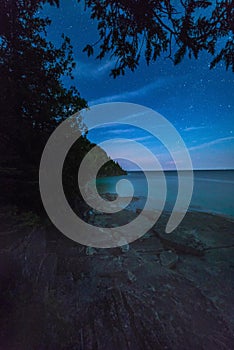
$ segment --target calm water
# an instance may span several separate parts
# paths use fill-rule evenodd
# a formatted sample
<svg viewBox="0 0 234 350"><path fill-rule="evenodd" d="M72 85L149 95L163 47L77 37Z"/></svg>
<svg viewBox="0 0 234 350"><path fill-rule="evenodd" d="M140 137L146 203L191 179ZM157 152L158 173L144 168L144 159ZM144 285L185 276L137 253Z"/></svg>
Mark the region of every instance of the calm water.
<svg viewBox="0 0 234 350"><path fill-rule="evenodd" d="M234 170L227 170L219 171L213 170L211 171L194 171L194 188L193 195L189 210L194 211L202 211L230 216L234 217ZM97 180L97 187L100 193L108 193L106 192L115 193L116 191L116 183L121 179L128 179L132 184L134 188L134 196L142 198L136 204L137 207L143 207L145 202L144 198L146 197L148 192L146 179L142 172L129 172L128 175L119 177L108 177ZM177 172L171 171L169 172L165 172L167 184L167 197L165 206L165 210L172 210L176 200L178 185ZM147 173L151 178L156 188L160 186L160 178L156 172L149 172ZM186 171L185 173L181 176L186 176Z"/></svg>

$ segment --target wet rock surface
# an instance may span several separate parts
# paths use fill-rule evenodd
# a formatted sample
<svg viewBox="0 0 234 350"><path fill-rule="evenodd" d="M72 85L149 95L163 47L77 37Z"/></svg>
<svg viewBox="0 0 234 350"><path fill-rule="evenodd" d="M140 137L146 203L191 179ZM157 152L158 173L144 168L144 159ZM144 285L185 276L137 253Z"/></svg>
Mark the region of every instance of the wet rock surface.
<svg viewBox="0 0 234 350"><path fill-rule="evenodd" d="M38 228L25 233L16 241L7 239L0 252L0 289L1 293L0 306L0 349L98 349L103 350L124 349L187 349L233 349L234 337L233 296L234 278L234 247L233 222L226 219L206 214L188 213L185 219L175 233L165 236L163 232L168 219L167 214L143 237L129 245L128 249L89 249L67 239L61 233ZM189 249L198 241L203 253L198 255ZM122 216L127 215L130 219L133 213L126 212L117 220L127 220ZM105 226L108 216L98 217ZM173 247L169 242L177 242Z"/></svg>

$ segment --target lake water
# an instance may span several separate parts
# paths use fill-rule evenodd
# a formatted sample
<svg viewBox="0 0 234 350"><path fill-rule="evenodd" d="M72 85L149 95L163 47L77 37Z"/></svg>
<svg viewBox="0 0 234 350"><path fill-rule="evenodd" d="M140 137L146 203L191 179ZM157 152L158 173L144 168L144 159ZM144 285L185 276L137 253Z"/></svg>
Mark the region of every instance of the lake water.
<svg viewBox="0 0 234 350"><path fill-rule="evenodd" d="M189 209L191 211L201 211L219 214L231 217L234 217L234 170L212 170L210 171L194 171L194 187L193 194ZM116 193L116 184L121 179L126 179L130 181L134 189L134 196L141 198L136 204L137 207L143 207L148 193L148 188L146 179L143 172L129 172L127 176L101 178L97 180L97 186L99 193ZM178 189L178 179L176 171L169 171L164 173L166 178L167 188L167 196L164 210L171 211L174 206ZM161 180L157 172L148 172L147 174L152 180L155 187L160 186L160 182ZM185 173L181 175L186 177L186 171Z"/></svg>

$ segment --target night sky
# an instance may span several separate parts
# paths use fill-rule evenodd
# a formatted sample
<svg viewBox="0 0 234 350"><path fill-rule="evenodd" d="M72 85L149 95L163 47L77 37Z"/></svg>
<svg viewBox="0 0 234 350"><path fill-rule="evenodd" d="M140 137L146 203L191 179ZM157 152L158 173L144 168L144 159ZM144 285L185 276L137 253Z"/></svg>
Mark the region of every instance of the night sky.
<svg viewBox="0 0 234 350"><path fill-rule="evenodd" d="M213 70L209 69L210 56L205 53L201 54L198 60L185 59L177 67L169 60L161 59L149 66L145 65L144 58L135 72L126 71L125 76L121 76L114 80L109 74L113 64L107 56L103 61L95 60L95 56L88 58L86 54L81 52L87 43L94 43L97 39L96 22L90 20L88 12L83 12L83 4L77 4L75 0L62 0L59 9L47 5L43 11L43 15L48 15L52 20L52 24L48 30L48 38L56 45L61 44L61 34L64 33L70 37L74 50L74 56L77 66L74 71L74 79L73 83L78 89L82 97L88 101L89 106L107 102L128 102L140 104L153 109L161 114L171 122L179 132L190 152L194 169L234 169L234 84L233 73L220 64ZM127 127L118 127L101 128L89 133L88 138L95 143L114 137L126 137L141 142L155 153L163 153L159 150L160 146L156 140L142 131ZM172 169L168 157L165 152L165 157L160 160L164 169ZM110 156L118 157L116 153L109 151ZM66 78L63 83L67 84Z"/></svg>

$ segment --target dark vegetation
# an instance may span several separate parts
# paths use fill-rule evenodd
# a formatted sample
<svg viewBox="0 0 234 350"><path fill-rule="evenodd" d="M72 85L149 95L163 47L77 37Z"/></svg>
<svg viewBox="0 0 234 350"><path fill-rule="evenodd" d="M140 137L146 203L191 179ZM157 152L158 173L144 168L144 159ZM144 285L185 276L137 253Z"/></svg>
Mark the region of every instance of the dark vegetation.
<svg viewBox="0 0 234 350"><path fill-rule="evenodd" d="M223 62L227 69L231 67L234 71L234 45L233 38L234 26L233 22L234 12L233 0L208 1L204 0L180 0L176 1L166 0L115 0L78 0L85 3L85 7L90 10L91 18L98 21L99 40L95 43L89 43L84 49L90 57L97 49L97 58L102 60L108 53L115 61L115 66L111 71L111 76L116 77L125 73L126 69L135 70L139 64L141 57L144 56L147 64L157 60L159 56L171 59L177 65L186 56L197 59L201 51L206 51L211 55L210 62L210 68L214 68L219 62Z"/></svg>
<svg viewBox="0 0 234 350"><path fill-rule="evenodd" d="M46 39L46 28L51 22L49 18L40 18L38 12L42 7L44 1L15 1L3 0L0 5L0 64L1 85L0 108L0 129L1 151L0 157L1 197L1 202L12 203L34 209L41 210L40 199L38 188L38 169L41 155L46 142L50 135L59 123L76 112L87 106L87 102L82 98L75 87L66 88L62 82L62 77L67 76L73 81L72 71L75 66L70 39L62 34L62 45L58 48ZM78 154L69 159L76 159L79 164L83 157L93 146L86 137L85 126L80 119L78 128L82 134L77 145L79 145L72 150ZM107 156L103 150L103 155L109 163L102 168L100 175L121 174L125 172L111 160ZM67 180L68 188L68 193L77 194L78 190L71 184ZM66 168L66 175L69 180L71 173L75 165L70 163Z"/></svg>

